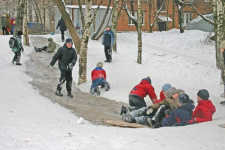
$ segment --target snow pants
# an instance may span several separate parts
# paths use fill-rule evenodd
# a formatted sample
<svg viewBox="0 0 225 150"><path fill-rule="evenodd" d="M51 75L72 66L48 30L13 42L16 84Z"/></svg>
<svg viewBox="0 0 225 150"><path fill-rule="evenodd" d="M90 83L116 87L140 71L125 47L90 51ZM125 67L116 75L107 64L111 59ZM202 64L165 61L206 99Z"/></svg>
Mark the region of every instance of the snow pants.
<svg viewBox="0 0 225 150"><path fill-rule="evenodd" d="M127 114L131 115L134 119L135 117L136 123L147 125L148 125L147 118L149 118L151 117L147 115L146 112L148 109L148 107L142 107L142 108L135 110L132 111Z"/></svg>
<svg viewBox="0 0 225 150"><path fill-rule="evenodd" d="M21 51L17 51L13 53L15 54L13 60L13 61L20 62L21 55Z"/></svg>
<svg viewBox="0 0 225 150"><path fill-rule="evenodd" d="M92 90L96 88L96 87L100 85L104 87L106 83L109 83L103 78L99 78L95 79L92 83L90 90Z"/></svg>
<svg viewBox="0 0 225 150"><path fill-rule="evenodd" d="M104 48L106 60L109 62L113 61L112 60L112 47L110 46L105 46Z"/></svg>
<svg viewBox="0 0 225 150"><path fill-rule="evenodd" d="M133 95L129 95L129 105L130 105L132 110L138 109L143 107L147 107L145 100L139 97L140 96Z"/></svg>
<svg viewBox="0 0 225 150"><path fill-rule="evenodd" d="M72 71L59 70L61 71L61 76L59 80L58 87L57 85L57 90L61 91L62 90L62 86L65 81L66 81L66 88L68 92L71 92L72 82Z"/></svg>
<svg viewBox="0 0 225 150"><path fill-rule="evenodd" d="M64 38L65 40L64 36L64 32L66 31L61 30L61 38L64 43Z"/></svg>

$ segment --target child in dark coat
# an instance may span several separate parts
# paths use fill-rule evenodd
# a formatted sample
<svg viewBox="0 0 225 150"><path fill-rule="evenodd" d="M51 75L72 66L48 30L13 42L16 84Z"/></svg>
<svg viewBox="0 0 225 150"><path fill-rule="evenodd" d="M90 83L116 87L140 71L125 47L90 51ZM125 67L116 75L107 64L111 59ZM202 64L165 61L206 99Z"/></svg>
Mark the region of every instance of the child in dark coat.
<svg viewBox="0 0 225 150"><path fill-rule="evenodd" d="M103 63L102 62L98 62L96 68L92 71L91 75L92 79L92 84L90 89L90 93L93 94L96 92L98 96L99 94L100 96L100 92L98 87L100 84L102 88L104 87L107 92L110 88L110 84L106 81L106 73L104 69L101 67L103 67Z"/></svg>
<svg viewBox="0 0 225 150"><path fill-rule="evenodd" d="M187 125L192 124L191 119L192 121L192 114L193 110L195 107L193 102L189 97L187 94L180 94L178 98L178 103L179 107L171 112L169 116L163 119L161 123L161 126L183 126ZM160 127L160 123L159 126L157 127Z"/></svg>
<svg viewBox="0 0 225 150"><path fill-rule="evenodd" d="M209 92L207 90L203 89L198 91L197 96L198 105L197 105L195 110L194 111L192 116L193 120L195 123L199 123L208 121L212 121L212 115L215 113L216 109L212 102L208 99L209 97Z"/></svg>

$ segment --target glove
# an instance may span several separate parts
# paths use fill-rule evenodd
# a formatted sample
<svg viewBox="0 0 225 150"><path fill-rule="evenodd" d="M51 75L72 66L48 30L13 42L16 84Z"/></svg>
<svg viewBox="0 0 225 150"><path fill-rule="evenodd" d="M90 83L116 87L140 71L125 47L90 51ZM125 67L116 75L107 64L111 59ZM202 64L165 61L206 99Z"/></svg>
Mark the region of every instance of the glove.
<svg viewBox="0 0 225 150"><path fill-rule="evenodd" d="M53 67L51 64L46 67L52 69Z"/></svg>
<svg viewBox="0 0 225 150"><path fill-rule="evenodd" d="M147 115L149 115L153 112L153 108L149 107L151 108L148 108L148 110L146 112Z"/></svg>
<svg viewBox="0 0 225 150"><path fill-rule="evenodd" d="M69 68L70 69L72 70L73 68L73 64L71 63L70 62L68 66Z"/></svg>

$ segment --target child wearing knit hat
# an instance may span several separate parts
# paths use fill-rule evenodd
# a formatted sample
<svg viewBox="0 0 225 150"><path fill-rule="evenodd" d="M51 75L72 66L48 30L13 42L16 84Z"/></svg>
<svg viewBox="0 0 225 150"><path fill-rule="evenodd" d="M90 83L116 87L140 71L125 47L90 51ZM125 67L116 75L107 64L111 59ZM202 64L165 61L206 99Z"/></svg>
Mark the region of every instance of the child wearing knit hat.
<svg viewBox="0 0 225 150"><path fill-rule="evenodd" d="M209 92L205 89L201 89L203 90L199 90L197 94L197 98L198 104L196 107L196 108L193 113L192 116L194 122L199 123L208 121L212 121L212 115L215 113L216 109L212 102L211 101L210 99L209 101Z"/></svg>

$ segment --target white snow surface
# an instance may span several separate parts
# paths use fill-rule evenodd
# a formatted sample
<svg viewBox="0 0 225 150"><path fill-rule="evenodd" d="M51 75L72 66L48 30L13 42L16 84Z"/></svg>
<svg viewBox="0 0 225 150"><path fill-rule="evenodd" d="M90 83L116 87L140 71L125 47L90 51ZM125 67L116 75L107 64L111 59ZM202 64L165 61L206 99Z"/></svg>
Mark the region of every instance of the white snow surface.
<svg viewBox="0 0 225 150"><path fill-rule="evenodd" d="M113 59L112 63L104 63L104 68L107 73L107 79L111 85L111 89L107 92L101 89L101 96L118 101L128 102L128 95L131 89L145 77L150 76L152 80L152 84L158 97L164 83L170 83L174 87L183 89L197 105L196 94L199 90L204 88L208 90L210 94L210 98L216 107L216 112L213 116L213 121L191 125L183 127L166 127L157 129L141 128L135 129L92 125L87 120L82 124L76 123L79 119L69 110L59 105L40 95L36 89L29 83L32 79L26 75L25 70L26 70L25 61L29 59L28 55L33 49L32 44L30 47L24 46L25 51L22 55L22 66L17 66L10 63L14 54L10 49L8 45L9 36L0 36L1 43L0 64L1 75L0 84L1 93L0 98L0 150L88 150L92 149L103 150L113 150L117 149L132 150L140 149L169 150L195 150L199 149L210 150L220 150L225 149L224 139L225 137L225 129L217 126L225 122L225 106L218 104L223 99L219 96L223 91L223 87L220 83L220 72L216 66L214 45L205 45L200 42L204 37L205 32L188 30L181 35L177 29L174 29L166 32L143 33L143 43L142 64L137 64L137 33L118 33L118 52L113 52ZM105 61L104 49L101 44L101 40L97 41L90 40L88 52L87 77L87 82L77 87L88 93L91 85L91 71L95 68L97 61ZM60 35L46 35L43 37L52 37L55 41L61 45ZM73 77L76 83L78 79L78 62L73 72ZM150 106L151 102L147 96L146 101Z"/></svg>

